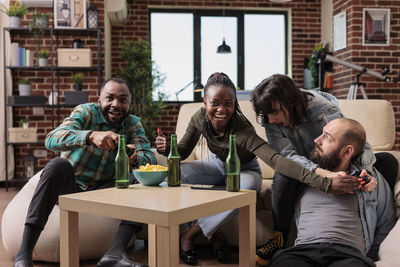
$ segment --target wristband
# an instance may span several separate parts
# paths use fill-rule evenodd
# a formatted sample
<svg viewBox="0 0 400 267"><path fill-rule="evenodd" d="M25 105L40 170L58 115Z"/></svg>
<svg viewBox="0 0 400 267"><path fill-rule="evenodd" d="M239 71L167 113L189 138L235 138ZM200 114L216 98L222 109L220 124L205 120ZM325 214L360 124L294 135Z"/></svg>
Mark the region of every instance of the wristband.
<svg viewBox="0 0 400 267"><path fill-rule="evenodd" d="M89 142L89 138L90 136L93 132L93 130L90 130L87 135L86 138L86 144L91 144Z"/></svg>

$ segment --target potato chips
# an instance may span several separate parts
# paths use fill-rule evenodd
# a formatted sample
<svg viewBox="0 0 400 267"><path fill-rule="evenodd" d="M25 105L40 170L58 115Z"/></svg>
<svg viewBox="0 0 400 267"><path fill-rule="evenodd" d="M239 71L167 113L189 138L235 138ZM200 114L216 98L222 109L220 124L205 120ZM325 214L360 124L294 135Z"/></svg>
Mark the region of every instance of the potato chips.
<svg viewBox="0 0 400 267"><path fill-rule="evenodd" d="M144 167L143 165L139 167L140 168L135 170L138 171L153 172L156 171L167 171L168 169L167 167L159 165L150 165L148 162Z"/></svg>

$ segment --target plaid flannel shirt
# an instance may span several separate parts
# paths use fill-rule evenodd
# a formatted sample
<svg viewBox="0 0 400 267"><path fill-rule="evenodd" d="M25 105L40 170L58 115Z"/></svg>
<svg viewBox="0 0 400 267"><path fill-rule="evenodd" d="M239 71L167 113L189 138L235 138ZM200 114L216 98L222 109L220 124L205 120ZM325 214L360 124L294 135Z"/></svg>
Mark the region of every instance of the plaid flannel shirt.
<svg viewBox="0 0 400 267"><path fill-rule="evenodd" d="M80 187L85 191L88 186L114 179L114 161L118 150L109 151L103 150L98 148L94 145L87 144L87 137L90 132L95 131L112 131L118 134L124 134L126 137L126 143L135 145L138 157L137 166L144 165L147 163L156 164L155 154L151 151L149 142L145 136L144 130L140 122L140 118L132 115L130 115L124 120L120 129L110 128L107 124L101 113L98 103L88 103L77 106L73 111L70 116L65 119L61 125L49 133L46 137L45 144L47 149L57 152L61 152L61 157L67 159L73 167L76 181Z"/></svg>

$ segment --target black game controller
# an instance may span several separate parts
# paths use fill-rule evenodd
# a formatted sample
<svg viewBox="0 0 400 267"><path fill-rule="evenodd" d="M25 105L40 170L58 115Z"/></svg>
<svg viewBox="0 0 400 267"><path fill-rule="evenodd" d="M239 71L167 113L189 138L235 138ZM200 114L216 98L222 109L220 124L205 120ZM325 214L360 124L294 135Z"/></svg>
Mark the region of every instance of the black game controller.
<svg viewBox="0 0 400 267"><path fill-rule="evenodd" d="M371 179L366 175L362 176L360 176L362 171L356 170L354 171L349 175L354 176L358 178L361 178L363 182L364 181L366 183L362 184L365 185L369 183Z"/></svg>

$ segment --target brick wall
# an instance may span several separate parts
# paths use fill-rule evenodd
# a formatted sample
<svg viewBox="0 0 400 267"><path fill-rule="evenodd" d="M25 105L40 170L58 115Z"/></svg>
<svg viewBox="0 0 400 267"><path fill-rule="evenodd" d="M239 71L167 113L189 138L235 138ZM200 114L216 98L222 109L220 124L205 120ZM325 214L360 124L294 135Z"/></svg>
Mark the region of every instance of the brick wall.
<svg viewBox="0 0 400 267"><path fill-rule="evenodd" d="M44 142L45 137L53 128L58 126L63 119L71 113L73 107L60 107L59 112L55 110L54 125L52 121L52 107L44 107L44 115L33 115L32 107L13 107L13 127L19 127L19 120L24 117L29 117L29 127L38 127L38 141ZM32 83L32 95L45 95L47 100L51 90L51 71L13 71L13 95L18 95L18 80L24 78L29 79ZM15 178L23 177L24 171L24 158L29 154L33 154L33 150L38 149L45 149L43 144L23 144L14 146L15 166ZM84 47L92 49L92 65L98 65L97 48L97 38L93 36L59 36L59 48L72 48L72 43L74 39L80 39L84 41ZM85 76L82 90L89 92L89 101L96 102L98 93L98 85L97 70L95 71L83 72ZM72 75L76 72L64 72L59 72L60 94L60 104L65 102L64 92L67 90L75 90L73 87ZM51 28L53 24L53 8L29 8L28 14L23 17L22 24L23 27L29 27L34 11L43 12L51 14L49 22ZM18 45L28 49L35 50L35 42L32 36L16 35L12 39L20 44ZM47 157L37 159L36 170L42 169L49 160L59 154L47 151ZM103 14L104 6L104 1L100 0L92 1L100 11L100 27L104 29L104 18ZM39 49L48 48L51 52L50 45L50 35L42 37ZM34 58L34 64L37 65L36 56ZM55 72L55 91L57 81ZM57 64L56 60L53 64Z"/></svg>
<svg viewBox="0 0 400 267"><path fill-rule="evenodd" d="M333 56L347 62L380 72L384 68L388 68L397 74L389 76L393 78L400 72L399 56L400 32L400 7L398 1L345 1L334 0L334 15L345 11L347 18L347 45L345 49L334 52ZM390 22L390 41L389 46L362 46L362 22L363 8L390 8L391 17ZM396 128L396 135L395 150L400 150L400 87L400 83L386 82L380 81L375 78L365 74L361 76L360 81L365 84L364 88L368 97L372 99L384 99L392 103L395 112ZM345 98L351 83L354 81L355 77L358 72L338 64L334 64L334 84L333 93L340 98ZM358 98L363 98L359 93Z"/></svg>
<svg viewBox="0 0 400 267"><path fill-rule="evenodd" d="M170 8L208 8L212 9L221 8L225 3L225 9L250 8L256 9L269 8L290 8L292 12L292 67L293 77L299 85L303 86L303 77L304 59L309 57L316 43L320 41L321 23L320 17L321 11L321 5L319 0L314 0L294 1L283 4L274 3L264 0L254 0L250 1L246 0L229 0L221 1L209 0L193 1L183 0L169 1L135 0L130 5L130 20L125 26L113 26L112 31L112 63L113 73L122 66L122 61L119 55L121 50L121 46L120 42L124 39L137 40L138 38L149 39L149 15L148 11L149 7L161 7L166 6ZM179 108L177 104L170 104L159 123L160 127L168 136L175 131L177 112Z"/></svg>

